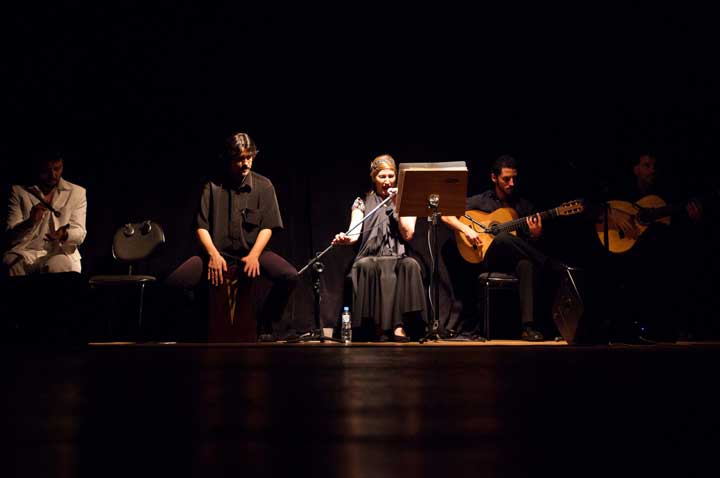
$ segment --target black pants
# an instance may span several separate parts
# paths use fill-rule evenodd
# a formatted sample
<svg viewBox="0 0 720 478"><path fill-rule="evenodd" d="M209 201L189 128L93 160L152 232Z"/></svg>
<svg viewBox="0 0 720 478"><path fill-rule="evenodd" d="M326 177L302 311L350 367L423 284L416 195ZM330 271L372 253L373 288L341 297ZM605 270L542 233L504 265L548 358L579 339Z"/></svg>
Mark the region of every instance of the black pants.
<svg viewBox="0 0 720 478"><path fill-rule="evenodd" d="M259 257L260 273L272 283L272 287L259 314L259 333L273 333L272 324L280 320L293 292L297 285L299 279L297 270L281 256L271 251L263 251ZM242 274L243 263L236 259L229 259L227 255L225 260L236 261L239 274ZM235 251L229 254L235 257L244 257L248 253L244 251Z"/></svg>
<svg viewBox="0 0 720 478"><path fill-rule="evenodd" d="M694 278L691 272L690 264L685 263L683 252L693 252L690 244L690 251L683 251L667 226L657 224L648 228L632 249L623 255L611 256L609 261L607 302L611 310L613 339L622 339L629 335L640 334L654 340L665 341L675 341L680 319L687 319L689 311L685 303L688 296L687 284L692 284Z"/></svg>
<svg viewBox="0 0 720 478"><path fill-rule="evenodd" d="M539 272L547 261L547 257L533 246L523 239L506 232L504 232L495 237L487 251L484 262L487 271L515 274L518 278L519 299L522 323L527 324L534 321L534 296L539 284Z"/></svg>

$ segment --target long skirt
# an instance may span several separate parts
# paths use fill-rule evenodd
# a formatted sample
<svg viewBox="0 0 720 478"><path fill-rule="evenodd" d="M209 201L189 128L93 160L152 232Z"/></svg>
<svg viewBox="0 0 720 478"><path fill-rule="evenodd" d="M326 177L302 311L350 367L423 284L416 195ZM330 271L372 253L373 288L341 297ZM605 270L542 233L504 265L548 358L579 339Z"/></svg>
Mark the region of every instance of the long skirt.
<svg viewBox="0 0 720 478"><path fill-rule="evenodd" d="M353 297L353 326L358 326L366 320L371 318L375 323L376 327L383 331L393 330L399 326L404 325L403 320L410 314L420 315L423 321L427 324L426 303L421 267L413 257L377 256L379 257L366 257L356 260L352 267Z"/></svg>

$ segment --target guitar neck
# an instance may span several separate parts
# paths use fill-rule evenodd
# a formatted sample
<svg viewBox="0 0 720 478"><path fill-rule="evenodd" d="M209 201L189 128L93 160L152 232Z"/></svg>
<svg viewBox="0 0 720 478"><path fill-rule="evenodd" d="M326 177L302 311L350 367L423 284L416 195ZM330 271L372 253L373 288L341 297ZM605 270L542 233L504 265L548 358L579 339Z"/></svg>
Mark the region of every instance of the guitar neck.
<svg viewBox="0 0 720 478"><path fill-rule="evenodd" d="M527 219L533 216L526 216L503 223L495 226L494 229L497 230L497 233L504 232L510 232L515 231L521 228L527 224ZM558 216L557 208L553 208L539 213L542 220L553 218Z"/></svg>

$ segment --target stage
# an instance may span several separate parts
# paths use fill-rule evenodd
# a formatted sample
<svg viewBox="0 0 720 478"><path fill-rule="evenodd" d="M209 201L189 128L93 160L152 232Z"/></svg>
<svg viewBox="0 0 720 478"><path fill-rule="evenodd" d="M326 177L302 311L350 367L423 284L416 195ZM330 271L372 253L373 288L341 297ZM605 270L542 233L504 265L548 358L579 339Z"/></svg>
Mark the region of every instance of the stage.
<svg viewBox="0 0 720 478"><path fill-rule="evenodd" d="M692 342L652 345L569 346L561 342L493 341L482 343L339 344L109 343L64 347L6 345L2 352L5 382L3 417L2 476L375 476L520 476L567 473L576 476L621 474L685 476L714 469L713 455L705 452L718 444L718 394L716 381L720 342Z"/></svg>

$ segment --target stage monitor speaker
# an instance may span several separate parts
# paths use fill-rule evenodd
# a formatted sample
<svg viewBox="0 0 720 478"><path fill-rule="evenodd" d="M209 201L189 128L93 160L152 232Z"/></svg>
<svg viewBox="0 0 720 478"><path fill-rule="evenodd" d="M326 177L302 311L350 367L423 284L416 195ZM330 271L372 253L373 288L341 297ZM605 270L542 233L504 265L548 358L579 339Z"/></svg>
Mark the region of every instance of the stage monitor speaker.
<svg viewBox="0 0 720 478"><path fill-rule="evenodd" d="M570 344L574 345L581 344L588 344L592 343L589 325L585 317L585 307L581 293L581 275L579 269L568 269L561 279L560 285L556 293L552 310L552 316L555 324L562 337Z"/></svg>

